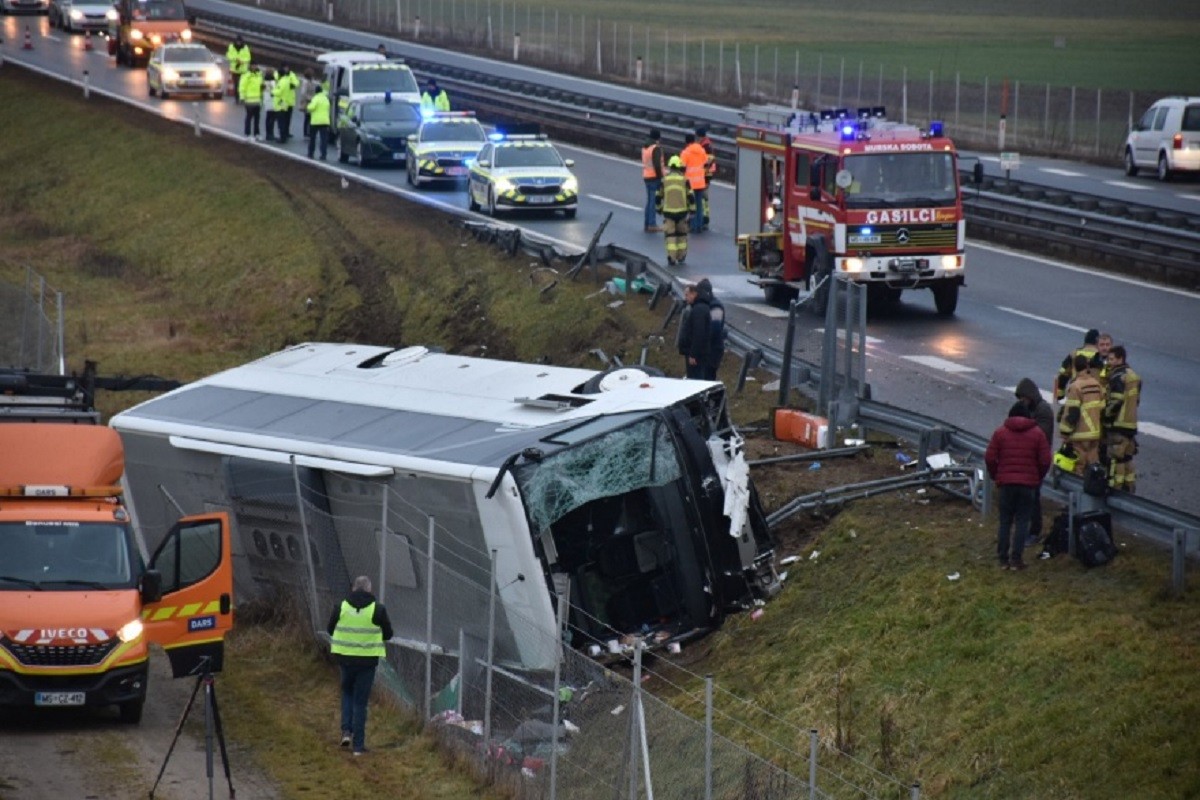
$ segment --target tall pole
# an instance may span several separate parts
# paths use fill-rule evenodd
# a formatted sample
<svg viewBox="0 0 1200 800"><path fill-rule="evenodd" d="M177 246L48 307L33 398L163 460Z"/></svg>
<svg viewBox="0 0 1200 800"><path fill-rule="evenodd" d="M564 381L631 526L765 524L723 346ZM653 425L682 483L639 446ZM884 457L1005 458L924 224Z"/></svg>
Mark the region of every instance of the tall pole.
<svg viewBox="0 0 1200 800"><path fill-rule="evenodd" d="M487 652L487 663L485 683L485 701L483 739L485 749L490 746L491 736L491 718L493 675L495 630L496 572L496 562L497 550L492 548L490 555Z"/></svg>
<svg viewBox="0 0 1200 800"><path fill-rule="evenodd" d="M426 646L425 669L424 723L428 723L432 715L432 647L433 611L435 568L435 539L436 519L433 515L428 520L428 547L426 603Z"/></svg>

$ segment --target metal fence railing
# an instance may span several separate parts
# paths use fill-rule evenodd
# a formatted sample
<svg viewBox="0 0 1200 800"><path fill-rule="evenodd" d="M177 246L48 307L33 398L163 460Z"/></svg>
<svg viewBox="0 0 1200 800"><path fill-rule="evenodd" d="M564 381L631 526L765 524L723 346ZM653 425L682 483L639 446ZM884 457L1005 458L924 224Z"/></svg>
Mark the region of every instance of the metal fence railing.
<svg viewBox="0 0 1200 800"><path fill-rule="evenodd" d="M48 285L45 278L28 267L17 267L0 263L0 367L10 367L48 374L65 374L63 315L63 294Z"/></svg>

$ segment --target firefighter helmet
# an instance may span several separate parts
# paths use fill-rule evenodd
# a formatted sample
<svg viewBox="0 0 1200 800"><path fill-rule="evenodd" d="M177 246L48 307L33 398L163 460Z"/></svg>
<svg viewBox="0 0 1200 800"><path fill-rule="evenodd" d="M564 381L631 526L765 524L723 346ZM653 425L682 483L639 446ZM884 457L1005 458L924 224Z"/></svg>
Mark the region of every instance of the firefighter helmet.
<svg viewBox="0 0 1200 800"><path fill-rule="evenodd" d="M675 169L682 169L684 165L683 164L682 159L677 155L675 155L670 157L668 161L668 168Z"/></svg>

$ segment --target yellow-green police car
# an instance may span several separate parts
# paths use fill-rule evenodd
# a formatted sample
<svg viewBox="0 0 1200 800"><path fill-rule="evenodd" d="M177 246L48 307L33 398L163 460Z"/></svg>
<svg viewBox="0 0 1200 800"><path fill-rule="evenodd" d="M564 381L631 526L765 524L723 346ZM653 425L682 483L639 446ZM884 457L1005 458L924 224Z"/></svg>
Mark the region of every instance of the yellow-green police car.
<svg viewBox="0 0 1200 800"><path fill-rule="evenodd" d="M408 184L418 187L425 183L438 182L454 182L466 180L470 163L487 141L486 133L472 112L423 112L423 119L417 132L408 137L406 162Z"/></svg>
<svg viewBox="0 0 1200 800"><path fill-rule="evenodd" d="M564 160L544 135L512 135L493 134L470 167L468 177L468 206L473 212L484 206L490 215L519 210L562 210L566 218L575 218L578 205L578 181L570 170L574 160Z"/></svg>

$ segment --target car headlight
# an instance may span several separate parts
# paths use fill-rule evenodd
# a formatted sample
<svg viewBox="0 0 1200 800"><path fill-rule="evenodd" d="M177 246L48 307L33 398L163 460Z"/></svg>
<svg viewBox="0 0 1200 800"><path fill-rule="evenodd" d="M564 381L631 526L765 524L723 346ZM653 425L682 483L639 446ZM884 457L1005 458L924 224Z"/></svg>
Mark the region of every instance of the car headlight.
<svg viewBox="0 0 1200 800"><path fill-rule="evenodd" d="M117 636L121 642L126 643L133 641L142 635L144 629L144 625L140 619L135 619L120 628L117 632Z"/></svg>
<svg viewBox="0 0 1200 800"><path fill-rule="evenodd" d="M169 68L165 68L162 72L162 80L176 82L179 78L179 74L176 70Z"/></svg>
<svg viewBox="0 0 1200 800"><path fill-rule="evenodd" d="M162 38L160 34L151 34L150 39L151 43L156 46L160 45L162 42Z"/></svg>
<svg viewBox="0 0 1200 800"><path fill-rule="evenodd" d="M214 84L220 84L223 78L223 74L219 67L211 67L205 71L205 78L207 82Z"/></svg>
<svg viewBox="0 0 1200 800"><path fill-rule="evenodd" d="M564 181L562 187L563 191L569 193L578 193L578 181L573 175Z"/></svg>
<svg viewBox="0 0 1200 800"><path fill-rule="evenodd" d="M84 14L80 10L76 9L72 9L69 13L70 18L75 21L79 21L84 18Z"/></svg>
<svg viewBox="0 0 1200 800"><path fill-rule="evenodd" d="M134 28L130 32L130 39L137 41L143 39L144 35L142 31L138 29Z"/></svg>
<svg viewBox="0 0 1200 800"><path fill-rule="evenodd" d="M116 21L120 18L118 12L114 9L110 9L106 11L105 16L107 20L112 21Z"/></svg>
<svg viewBox="0 0 1200 800"><path fill-rule="evenodd" d="M514 189L514 184L509 180L505 178L497 178L494 183L495 189L498 194L508 193Z"/></svg>

